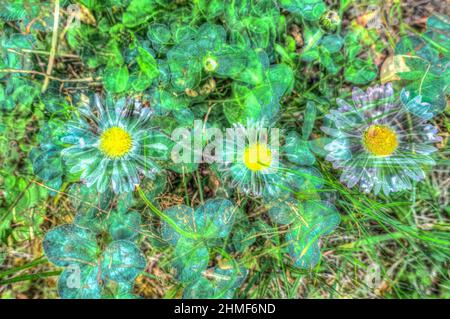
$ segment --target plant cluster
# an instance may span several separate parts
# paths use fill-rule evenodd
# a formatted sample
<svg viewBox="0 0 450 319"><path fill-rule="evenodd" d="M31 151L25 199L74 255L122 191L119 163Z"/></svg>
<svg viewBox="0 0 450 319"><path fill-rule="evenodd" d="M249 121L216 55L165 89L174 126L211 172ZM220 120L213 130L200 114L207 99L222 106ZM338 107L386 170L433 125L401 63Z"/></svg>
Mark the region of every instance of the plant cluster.
<svg viewBox="0 0 450 319"><path fill-rule="evenodd" d="M366 218L381 221L382 229L399 229L412 237L428 236L385 215L377 201L384 201L387 208L393 196L406 196L427 178L427 171L437 163L445 140L437 125L448 103L450 18L437 14L428 18L424 32L400 33L391 56L381 65L380 56L388 51L379 30L367 28L360 22L343 23L348 4L337 9L321 0L238 0L232 1L100 0L0 1L0 117L1 146L0 241L5 244L40 237L44 254L51 263L61 268L57 288L61 298L138 298L135 287L137 277L151 278L149 260L155 260L169 274L172 286L165 296L191 298L230 298L247 295L267 269L260 260L269 260L286 283L294 273L293 286L299 288L301 275L322 272L321 249L334 231L357 218L350 212L360 199ZM187 163L174 161L173 153L180 141L173 133L178 127L194 134L179 137L203 149L223 149L224 159L196 161L197 153ZM245 139L242 147L234 147L205 132L212 128L222 132L232 127L245 136L256 130L257 140ZM448 250L448 234L439 230L428 240ZM277 148L267 142L279 128Z"/></svg>

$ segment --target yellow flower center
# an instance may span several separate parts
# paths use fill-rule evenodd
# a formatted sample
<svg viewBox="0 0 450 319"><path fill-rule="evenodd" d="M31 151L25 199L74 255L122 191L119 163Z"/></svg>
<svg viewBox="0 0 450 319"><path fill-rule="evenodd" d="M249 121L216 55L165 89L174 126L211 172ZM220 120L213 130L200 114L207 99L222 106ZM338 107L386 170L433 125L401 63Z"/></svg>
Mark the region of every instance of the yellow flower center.
<svg viewBox="0 0 450 319"><path fill-rule="evenodd" d="M364 132L363 141L364 145L368 151L374 155L379 156L388 156L392 154L396 150L398 146L397 134L390 128L386 126L380 125L372 125Z"/></svg>
<svg viewBox="0 0 450 319"><path fill-rule="evenodd" d="M102 152L109 157L114 158L118 158L123 156L129 152L132 146L132 139L129 133L123 129L115 126L108 129L101 134L100 139L100 145L99 147Z"/></svg>
<svg viewBox="0 0 450 319"><path fill-rule="evenodd" d="M264 144L259 143L255 143L250 145L244 150L243 159L245 166L249 169L253 171L260 171L269 167L270 167L272 160L272 154L269 148Z"/></svg>

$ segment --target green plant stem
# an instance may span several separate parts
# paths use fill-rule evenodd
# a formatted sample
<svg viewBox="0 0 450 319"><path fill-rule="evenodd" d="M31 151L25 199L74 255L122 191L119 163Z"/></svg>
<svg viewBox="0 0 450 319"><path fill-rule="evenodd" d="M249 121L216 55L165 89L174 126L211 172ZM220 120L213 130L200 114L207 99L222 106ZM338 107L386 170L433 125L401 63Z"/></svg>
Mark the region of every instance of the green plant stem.
<svg viewBox="0 0 450 319"><path fill-rule="evenodd" d="M366 238L342 245L337 248L346 250L365 246L372 246L384 241L394 240L407 238L409 237L407 233L397 232L395 233L390 233L377 236L374 236Z"/></svg>
<svg viewBox="0 0 450 319"><path fill-rule="evenodd" d="M201 203L204 204L204 199L203 188L200 176L198 169L196 171L196 181L199 193Z"/></svg>
<svg viewBox="0 0 450 319"><path fill-rule="evenodd" d="M185 199L186 205L190 205L189 199L187 186L186 177L184 170L184 168L183 167L182 180L183 186L185 194Z"/></svg>
<svg viewBox="0 0 450 319"><path fill-rule="evenodd" d="M52 271L39 273L33 274L29 274L15 277L1 281L0 280L0 285L5 285L24 281L28 281L49 277L56 276L60 275L62 271L58 270L59 271Z"/></svg>
<svg viewBox="0 0 450 319"><path fill-rule="evenodd" d="M49 261L43 256L40 257L27 264L9 269L0 273L0 278L3 277L13 274L14 274L22 270L28 269L40 264L46 263Z"/></svg>

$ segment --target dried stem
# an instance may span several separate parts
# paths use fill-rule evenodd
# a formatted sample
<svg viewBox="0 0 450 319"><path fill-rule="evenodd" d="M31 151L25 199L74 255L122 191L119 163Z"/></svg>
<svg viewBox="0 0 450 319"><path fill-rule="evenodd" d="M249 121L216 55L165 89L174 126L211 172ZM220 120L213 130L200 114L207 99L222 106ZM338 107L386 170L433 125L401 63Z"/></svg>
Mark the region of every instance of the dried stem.
<svg viewBox="0 0 450 319"><path fill-rule="evenodd" d="M49 84L49 82L53 67L57 49L58 39L58 28L59 22L60 8L60 4L59 0L55 0L54 19L53 30L51 48L50 55L47 67L46 75L44 81L41 92L45 92Z"/></svg>

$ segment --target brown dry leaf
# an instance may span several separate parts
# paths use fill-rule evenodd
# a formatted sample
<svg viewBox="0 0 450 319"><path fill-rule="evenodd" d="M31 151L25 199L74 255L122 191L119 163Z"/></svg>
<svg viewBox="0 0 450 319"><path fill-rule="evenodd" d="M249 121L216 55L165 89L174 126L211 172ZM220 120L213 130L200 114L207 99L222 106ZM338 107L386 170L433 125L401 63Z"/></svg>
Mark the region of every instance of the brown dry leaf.
<svg viewBox="0 0 450 319"><path fill-rule="evenodd" d="M185 91L186 95L188 95L190 97L197 97L198 95L198 93L196 91L189 88L186 88Z"/></svg>
<svg viewBox="0 0 450 319"><path fill-rule="evenodd" d="M214 91L216 87L216 83L214 79L212 78L210 78L200 89L200 94L203 95L207 95Z"/></svg>
<svg viewBox="0 0 450 319"><path fill-rule="evenodd" d="M400 72L405 72L410 71L406 64L403 57L400 55L389 55L385 60L381 68L380 73L380 80L383 85L388 82L397 81L401 78L396 74Z"/></svg>
<svg viewBox="0 0 450 319"><path fill-rule="evenodd" d="M301 30L300 27L295 24L293 24L290 29L289 33L293 38L295 40L296 46L297 48L301 48L304 44L304 43Z"/></svg>
<svg viewBox="0 0 450 319"><path fill-rule="evenodd" d="M78 20L86 24L92 25L95 26L96 24L96 20L95 18L88 8L87 8L81 4L77 3L79 4L69 6L68 11L69 16L73 16Z"/></svg>

